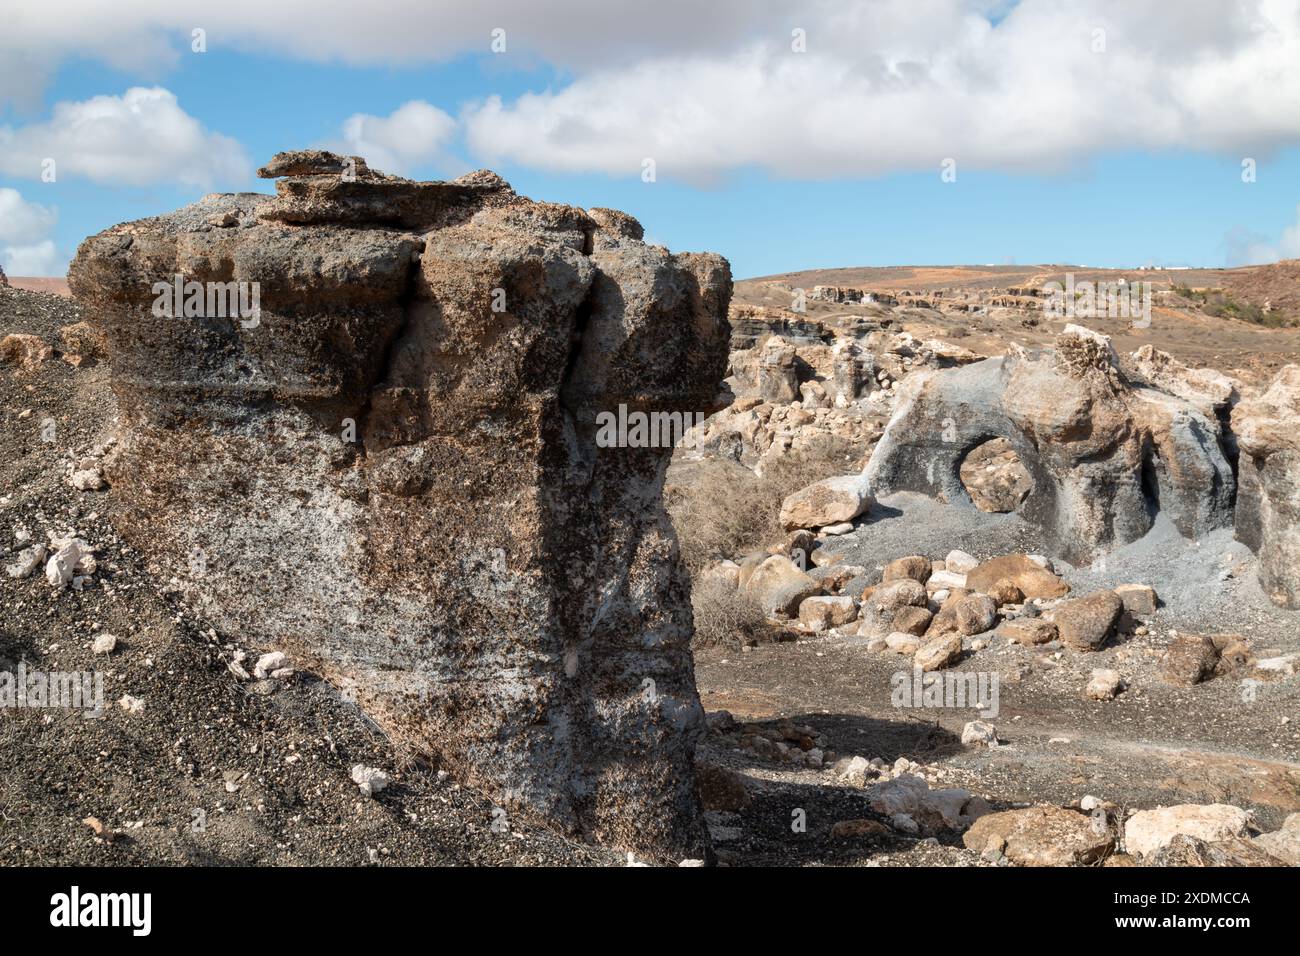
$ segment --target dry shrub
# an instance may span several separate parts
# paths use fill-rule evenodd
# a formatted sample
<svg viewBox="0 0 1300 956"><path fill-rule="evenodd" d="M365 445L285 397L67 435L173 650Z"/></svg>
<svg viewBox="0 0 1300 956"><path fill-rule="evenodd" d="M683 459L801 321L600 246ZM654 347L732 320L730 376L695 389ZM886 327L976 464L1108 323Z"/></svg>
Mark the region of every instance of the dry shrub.
<svg viewBox="0 0 1300 956"><path fill-rule="evenodd" d="M694 629L693 646L698 647L721 645L736 646L774 640L775 630L756 601L739 591L726 580L715 576L704 576L695 578L692 590L692 606L694 614Z"/></svg>
<svg viewBox="0 0 1300 956"><path fill-rule="evenodd" d="M677 488L667 506L678 535L682 556L694 576L717 560L735 557L767 547L785 536L778 522L781 503L786 497L816 481L833 476L854 473L862 468L862 451L847 440L825 437L767 463L763 476L737 474L739 469L702 470L693 485Z"/></svg>

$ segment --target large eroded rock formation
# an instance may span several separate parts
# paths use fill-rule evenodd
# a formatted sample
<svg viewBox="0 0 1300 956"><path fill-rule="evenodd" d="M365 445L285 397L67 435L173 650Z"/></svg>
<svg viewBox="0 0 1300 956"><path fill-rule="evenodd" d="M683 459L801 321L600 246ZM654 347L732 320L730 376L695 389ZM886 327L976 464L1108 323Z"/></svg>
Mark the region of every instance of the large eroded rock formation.
<svg viewBox="0 0 1300 956"><path fill-rule="evenodd" d="M964 456L984 442L999 437L1010 443L1034 480L1034 488L1020 510L1023 517L1049 531L1058 555L1073 563L1084 562L1147 533L1158 511L1165 511L1185 537L1193 537L1232 523L1235 481L1219 421L1186 399L1156 388L1130 383L1122 373L1106 337L1071 325L1058 338L1055 349L1030 355L1022 350L957 369L916 374L906 379L898 406L865 472L872 493L879 496L899 491L918 491L954 504L973 506L960 478Z"/></svg>
<svg viewBox="0 0 1300 956"><path fill-rule="evenodd" d="M643 243L641 226L625 213L528 201L490 172L432 184L389 177L330 153L281 153L261 175L278 178L276 196L216 194L166 216L116 226L84 241L70 272L71 288L106 341L123 418L119 442L107 466L118 522L128 539L166 565L217 625L255 645L280 648L349 687L388 730L496 800L597 840L667 860L708 854L693 773L693 748L703 720L693 675L688 584L660 498L670 448L598 448L595 415L609 409L708 412L727 364L730 269L716 254L678 254ZM160 316L157 301L178 275L186 283L257 283L260 314Z"/></svg>
<svg viewBox="0 0 1300 956"><path fill-rule="evenodd" d="M1260 584L1273 602L1283 607L1300 608L1300 366L1290 365L1283 369L1267 389L1240 402L1232 411L1232 423L1241 451L1236 536L1258 553Z"/></svg>

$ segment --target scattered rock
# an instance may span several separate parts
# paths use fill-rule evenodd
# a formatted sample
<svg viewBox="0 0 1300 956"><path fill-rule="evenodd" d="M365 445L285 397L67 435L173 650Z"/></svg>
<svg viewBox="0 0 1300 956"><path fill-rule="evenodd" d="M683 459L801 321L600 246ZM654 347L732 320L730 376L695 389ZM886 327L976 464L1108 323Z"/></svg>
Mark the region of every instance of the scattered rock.
<svg viewBox="0 0 1300 956"><path fill-rule="evenodd" d="M280 651L273 651L260 656L254 666L253 676L259 679L266 679L275 671L285 667L288 660L287 655Z"/></svg>
<svg viewBox="0 0 1300 956"><path fill-rule="evenodd" d="M932 569L930 559L920 556L909 556L894 560L885 567L882 581L887 582L900 579L911 579L923 584L931 577Z"/></svg>
<svg viewBox="0 0 1300 956"><path fill-rule="evenodd" d="M1212 639L1203 635L1183 634L1178 636L1168 645L1159 663L1159 677L1165 682L1176 686L1189 687L1200 683L1213 675L1219 660L1219 653Z"/></svg>
<svg viewBox="0 0 1300 956"><path fill-rule="evenodd" d="M996 603L999 607L1010 604L1021 604L1025 599L1023 592L1009 579L1003 578L993 585L987 593Z"/></svg>
<svg viewBox="0 0 1300 956"><path fill-rule="evenodd" d="M986 814L979 818L963 836L963 842L966 847L980 854L995 850L1001 852L1010 862L1025 866L1064 866L1093 864L1105 857L1116 845L1109 828L1098 828L1091 817L1063 808L1052 806L1038 806Z"/></svg>
<svg viewBox="0 0 1300 956"><path fill-rule="evenodd" d="M1099 649L1113 633L1123 611L1123 603L1113 591L1105 590L1095 592L1084 597L1066 601L1057 606L1054 613L1054 621L1061 640L1069 647L1083 651L1094 651Z"/></svg>
<svg viewBox="0 0 1300 956"><path fill-rule="evenodd" d="M875 769L865 757L855 756L840 762L837 766L840 781L854 787L862 787L870 777L875 775Z"/></svg>
<svg viewBox="0 0 1300 956"><path fill-rule="evenodd" d="M946 569L932 572L926 582L928 589L935 592L943 590L966 589L968 580L967 575Z"/></svg>
<svg viewBox="0 0 1300 956"><path fill-rule="evenodd" d="M925 640L916 651L914 658L914 665L927 672L947 667L959 660L963 650L961 636L957 634L942 634Z"/></svg>
<svg viewBox="0 0 1300 956"><path fill-rule="evenodd" d="M910 830L895 823L895 828L910 832L921 830L936 832L947 829L962 829L987 811L987 803L982 798L973 796L968 790L953 788L932 790L924 779L912 773L903 773L892 779L875 784L866 791L867 803L871 810L892 820L900 814L908 817L914 829Z"/></svg>
<svg viewBox="0 0 1300 956"><path fill-rule="evenodd" d="M1069 593L1070 587L1065 581L1034 561L1032 557L1021 554L1012 554L992 559L981 564L967 574L966 585L973 590L987 592L1005 580L1019 589L1027 600L1042 599L1047 600L1060 598Z"/></svg>
<svg viewBox="0 0 1300 956"><path fill-rule="evenodd" d="M72 486L81 491L95 491L104 489L107 485L97 465L92 467L76 470L72 474L70 479Z"/></svg>
<svg viewBox="0 0 1300 956"><path fill-rule="evenodd" d="M30 372L37 368L42 362L51 358L53 354L53 348L39 336L13 333L4 336L0 341L0 364L12 366L21 372Z"/></svg>
<svg viewBox="0 0 1300 956"><path fill-rule="evenodd" d="M98 817L90 816L83 819L82 823L90 828L94 833L96 837L103 840L107 843L113 843L120 834L116 831L108 828Z"/></svg>
<svg viewBox="0 0 1300 956"><path fill-rule="evenodd" d="M1240 808L1225 804L1185 804L1141 811L1128 818L1124 828L1124 846L1128 853L1146 858L1169 844L1176 836L1183 834L1211 843L1246 835L1251 816Z"/></svg>
<svg viewBox="0 0 1300 956"><path fill-rule="evenodd" d="M814 483L787 497L781 505L779 520L783 528L790 530L798 528L818 528L854 519L869 510L874 502L861 475L848 475L826 479Z"/></svg>
<svg viewBox="0 0 1300 956"><path fill-rule="evenodd" d="M797 568L790 559L782 555L774 555L764 560L750 575L745 585L746 590L768 615L780 614L792 617L797 615L800 606L807 598L820 594L822 587L807 574Z"/></svg>
<svg viewBox="0 0 1300 956"><path fill-rule="evenodd" d="M888 836L891 832L889 827L878 821L865 818L838 821L832 825L830 835L831 839L853 839Z"/></svg>
<svg viewBox="0 0 1300 956"><path fill-rule="evenodd" d="M995 633L1014 643L1029 646L1045 644L1058 639L1057 629L1054 623L1031 617L1005 621L998 626Z"/></svg>
<svg viewBox="0 0 1300 956"><path fill-rule="evenodd" d="M47 551L44 543L37 543L24 549L17 554L15 561L6 566L6 572L11 578L22 579L29 575L44 562Z"/></svg>
<svg viewBox="0 0 1300 956"><path fill-rule="evenodd" d="M944 562L946 570L965 575L972 571L979 565L979 561L967 552L959 550L952 550L947 555Z"/></svg>
<svg viewBox="0 0 1300 956"><path fill-rule="evenodd" d="M885 637L886 646L897 653L907 655L914 655L921 645L921 638L910 633L900 632L892 632Z"/></svg>
<svg viewBox="0 0 1300 956"><path fill-rule="evenodd" d="M1122 677L1118 671L1111 669L1094 669L1084 692L1089 699L1105 701L1113 699L1120 693L1124 686Z"/></svg>
<svg viewBox="0 0 1300 956"><path fill-rule="evenodd" d="M741 774L727 768L697 761L696 768L702 804L706 811L716 811L739 812L749 805L752 799Z"/></svg>
<svg viewBox="0 0 1300 956"><path fill-rule="evenodd" d="M80 539L74 539L60 546L46 563L46 576L48 583L57 588L63 588L72 582L78 564L86 553L86 543Z"/></svg>
<svg viewBox="0 0 1300 956"><path fill-rule="evenodd" d="M955 619L958 633L967 636L983 633L992 629L997 621L997 603L988 594L972 593L958 600L955 605Z"/></svg>
<svg viewBox="0 0 1300 956"><path fill-rule="evenodd" d="M1300 866L1300 813L1292 813L1285 820L1283 824L1278 830L1256 836L1253 841L1267 853L1283 861L1290 866Z"/></svg>
<svg viewBox="0 0 1300 956"><path fill-rule="evenodd" d="M383 771L375 768L367 767L362 764L355 764L351 770L351 778L364 795L372 797L383 791L392 781L390 776Z"/></svg>
<svg viewBox="0 0 1300 956"><path fill-rule="evenodd" d="M1126 584L1115 587L1114 592L1120 599L1125 610L1134 615L1141 616L1149 616L1156 612L1158 602L1156 592L1152 587L1141 584Z"/></svg>
<svg viewBox="0 0 1300 956"><path fill-rule="evenodd" d="M891 625L895 630L914 635L921 636L925 634L933 618L932 614L927 608L912 606L905 606L897 609L893 614Z"/></svg>
<svg viewBox="0 0 1300 956"><path fill-rule="evenodd" d="M964 746L970 746L977 745L989 747L995 747L998 743L996 727L987 721L976 720L968 722L964 725L961 736L961 741Z"/></svg>
<svg viewBox="0 0 1300 956"><path fill-rule="evenodd" d="M97 635L93 640L91 647L92 653L96 655L109 655L116 649L118 642L118 638L112 634L105 633Z"/></svg>
<svg viewBox="0 0 1300 956"><path fill-rule="evenodd" d="M1145 861L1149 866L1162 867L1274 867L1286 865L1285 861L1269 853L1255 841L1242 838L1232 838L1210 842L1181 832L1173 837L1168 844L1159 848Z"/></svg>
<svg viewBox="0 0 1300 956"><path fill-rule="evenodd" d="M803 600L799 606L798 614L801 624L813 630L818 631L848 623L857 617L857 604L851 596L813 596Z"/></svg>

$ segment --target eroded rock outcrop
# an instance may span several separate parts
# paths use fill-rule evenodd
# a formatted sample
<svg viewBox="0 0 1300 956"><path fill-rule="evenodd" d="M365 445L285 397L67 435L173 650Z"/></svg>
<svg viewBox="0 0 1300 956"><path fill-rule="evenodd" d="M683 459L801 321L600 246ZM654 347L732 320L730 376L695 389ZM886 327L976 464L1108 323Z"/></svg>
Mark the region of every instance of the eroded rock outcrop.
<svg viewBox="0 0 1300 956"><path fill-rule="evenodd" d="M84 242L70 271L72 289L105 342L123 418L120 440L106 467L122 533L175 576L215 624L253 644L272 645L350 689L390 732L498 802L576 833L666 861L708 854L693 770L693 749L704 720L694 684L688 584L660 498L670 448L598 447L596 415L602 411L708 412L726 368L731 281L727 261L713 254L674 254L641 241L641 226L623 213L528 201L488 171L449 182L414 182L374 172L361 159L303 151L278 155L261 174L277 178L277 195L214 195L168 215L114 227ZM223 316L211 311L214 286L248 306ZM171 318L161 306L171 286L180 292ZM190 312L191 290L210 297Z"/></svg>
<svg viewBox="0 0 1300 956"><path fill-rule="evenodd" d="M1283 369L1267 389L1242 401L1232 411L1232 424L1241 452L1239 463L1240 488L1236 515L1236 536L1258 554L1260 583L1274 604L1289 608L1300 608L1300 366L1290 365Z"/></svg>
<svg viewBox="0 0 1300 956"><path fill-rule="evenodd" d="M1193 537L1231 523L1236 479L1221 444L1223 428L1191 402L1164 391L1128 382L1106 337L1071 325L1058 338L1054 349L1031 353L1018 349L1006 356L950 370L913 374L904 384L897 408L865 471L872 491L877 497L900 491L918 491L951 503L972 506L960 479L960 466L968 453L990 439L1005 438L1033 479L1033 490L1020 508L1022 516L1050 532L1059 555L1072 562L1085 561L1147 533L1158 511L1165 511L1184 536Z"/></svg>

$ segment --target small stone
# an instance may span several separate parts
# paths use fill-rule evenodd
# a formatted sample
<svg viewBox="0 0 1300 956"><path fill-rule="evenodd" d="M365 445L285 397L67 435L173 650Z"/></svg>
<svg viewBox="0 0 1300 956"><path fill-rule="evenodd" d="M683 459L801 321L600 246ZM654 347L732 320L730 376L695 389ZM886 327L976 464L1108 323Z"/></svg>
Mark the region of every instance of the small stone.
<svg viewBox="0 0 1300 956"><path fill-rule="evenodd" d="M1134 615L1146 616L1156 613L1158 600L1155 590L1150 586L1139 584L1127 584L1118 586L1114 590L1115 594L1120 598L1125 610Z"/></svg>
<svg viewBox="0 0 1300 956"><path fill-rule="evenodd" d="M1177 686L1188 687L1198 684L1212 676L1218 664L1219 653L1212 639L1202 635L1186 634L1177 636L1166 648L1159 665L1159 674L1162 681Z"/></svg>
<svg viewBox="0 0 1300 956"><path fill-rule="evenodd" d="M119 639L114 635L105 633L96 636L92 642L91 649L92 653L98 655L104 655L111 654L115 649Z"/></svg>
<svg viewBox="0 0 1300 956"><path fill-rule="evenodd" d="M901 632L892 632L884 640L886 647L900 654L912 655L916 653L921 643L921 638L912 634Z"/></svg>
<svg viewBox="0 0 1300 956"><path fill-rule="evenodd" d="M287 655L280 651L273 651L260 656L254 667L253 675L260 679L266 679L272 671L282 668L287 662Z"/></svg>
<svg viewBox="0 0 1300 956"><path fill-rule="evenodd" d="M914 834L919 832L919 826L917 822L911 815L899 812L892 815L890 819L894 829L905 833Z"/></svg>
<svg viewBox="0 0 1300 956"><path fill-rule="evenodd" d="M868 777L874 775L871 765L866 759L860 756L855 756L843 763L839 773L839 779L843 782L856 787L864 786Z"/></svg>
<svg viewBox="0 0 1300 956"><path fill-rule="evenodd" d="M1124 608L1122 601L1113 591L1105 590L1095 592L1084 597L1065 601L1055 608L1054 619L1059 636L1066 645L1076 650L1097 651L1113 633Z"/></svg>
<svg viewBox="0 0 1300 956"><path fill-rule="evenodd" d="M381 792L392 782L390 776L383 771L375 768L367 767L362 764L355 764L351 770L351 778L358 786L362 793L371 798Z"/></svg>
<svg viewBox="0 0 1300 956"><path fill-rule="evenodd" d="M967 585L967 575L947 570L932 573L926 583L927 588L932 591L958 589L964 589Z"/></svg>
<svg viewBox="0 0 1300 956"><path fill-rule="evenodd" d="M986 721L977 720L966 723L963 728L961 736L961 741L964 746L979 745L989 747L996 747L998 743L997 732L994 725Z"/></svg>
<svg viewBox="0 0 1300 956"><path fill-rule="evenodd" d="M708 763L698 762L696 768L699 793L704 810L713 811L739 812L750 804L751 798L742 775L730 769Z"/></svg>
<svg viewBox="0 0 1300 956"><path fill-rule="evenodd" d="M955 618L958 632L966 637L993 629L997 619L997 605L993 598L985 594L974 593L964 596L955 606Z"/></svg>
<svg viewBox="0 0 1300 956"><path fill-rule="evenodd" d="M1115 698L1123 688L1123 679L1118 671L1111 669L1093 669L1085 691L1087 698L1095 700L1110 700Z"/></svg>
<svg viewBox="0 0 1300 956"><path fill-rule="evenodd" d="M128 694L120 698L117 702L120 708L127 713L133 715L138 715L142 713L145 707L145 700Z"/></svg>
<svg viewBox="0 0 1300 956"><path fill-rule="evenodd" d="M813 596L805 599L800 604L798 613L800 623L812 630L818 631L852 622L857 616L857 605L853 598L848 596Z"/></svg>
<svg viewBox="0 0 1300 956"><path fill-rule="evenodd" d="M999 606L1013 604L1021 604L1024 600L1024 595L1016 585L1008 579L1004 578L994 584L987 593Z"/></svg>
<svg viewBox="0 0 1300 956"><path fill-rule="evenodd" d="M931 576L932 569L930 560L922 556L911 556L893 560L885 568L883 574L883 581L887 582L902 579L912 579L924 585Z"/></svg>
<svg viewBox="0 0 1300 956"><path fill-rule="evenodd" d="M832 825L830 835L831 839L853 839L869 837L887 836L891 833L889 828L878 821L865 818L838 821ZM915 820L911 825L915 828Z"/></svg>
<svg viewBox="0 0 1300 956"><path fill-rule="evenodd" d="M975 569L979 564L978 560L966 552L959 550L954 550L949 552L944 561L947 570L964 575Z"/></svg>
<svg viewBox="0 0 1300 956"><path fill-rule="evenodd" d="M71 483L77 489L83 491L95 491L103 489L108 486L98 468L83 469L74 471L71 477Z"/></svg>
<svg viewBox="0 0 1300 956"><path fill-rule="evenodd" d="M962 642L960 634L943 634L928 640L917 649L914 658L914 665L927 672L944 668L957 661L962 653Z"/></svg>
<svg viewBox="0 0 1300 956"><path fill-rule="evenodd" d="M82 823L91 828L96 836L108 843L112 843L117 837L118 833L105 826L99 818L92 816L83 819Z"/></svg>
<svg viewBox="0 0 1300 956"><path fill-rule="evenodd" d="M9 576L16 579L22 579L28 576L45 560L46 548L44 544L38 543L19 552L14 562L6 566L6 571Z"/></svg>
<svg viewBox="0 0 1300 956"><path fill-rule="evenodd" d="M66 587L73 579L76 566L83 556L83 542L79 539L74 539L59 548L48 560L45 571L48 583L57 588Z"/></svg>

